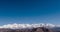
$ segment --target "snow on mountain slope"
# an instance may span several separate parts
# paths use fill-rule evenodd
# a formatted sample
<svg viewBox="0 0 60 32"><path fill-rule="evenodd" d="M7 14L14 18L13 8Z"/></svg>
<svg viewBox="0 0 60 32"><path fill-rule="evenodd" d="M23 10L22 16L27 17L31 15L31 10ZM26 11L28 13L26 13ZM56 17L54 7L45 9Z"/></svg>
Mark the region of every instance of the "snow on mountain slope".
<svg viewBox="0 0 60 32"><path fill-rule="evenodd" d="M27 28L32 28L43 27L51 27L49 28L54 27L57 25L49 24L42 24L44 23L36 24L19 24L13 23L15 24L9 24L1 26L0 27L1 28L7 28L16 29Z"/></svg>

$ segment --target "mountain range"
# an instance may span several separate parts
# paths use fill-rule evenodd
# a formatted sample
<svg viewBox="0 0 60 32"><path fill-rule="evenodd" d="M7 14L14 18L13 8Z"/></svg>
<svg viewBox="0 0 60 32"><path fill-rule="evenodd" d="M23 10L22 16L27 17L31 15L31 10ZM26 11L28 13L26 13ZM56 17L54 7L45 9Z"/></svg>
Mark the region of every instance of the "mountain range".
<svg viewBox="0 0 60 32"><path fill-rule="evenodd" d="M13 23L15 24L9 24L0 26L0 32L60 32L60 25L47 24L39 23L41 24L19 24Z"/></svg>

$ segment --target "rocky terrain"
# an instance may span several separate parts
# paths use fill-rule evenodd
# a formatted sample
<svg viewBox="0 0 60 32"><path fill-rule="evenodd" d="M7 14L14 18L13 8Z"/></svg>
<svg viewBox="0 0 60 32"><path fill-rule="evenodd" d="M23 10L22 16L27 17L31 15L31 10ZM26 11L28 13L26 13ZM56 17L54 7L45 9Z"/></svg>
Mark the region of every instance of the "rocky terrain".
<svg viewBox="0 0 60 32"><path fill-rule="evenodd" d="M39 28L27 29L8 29L2 28L1 27L0 32L54 32L54 31L47 28L41 27L37 27Z"/></svg>

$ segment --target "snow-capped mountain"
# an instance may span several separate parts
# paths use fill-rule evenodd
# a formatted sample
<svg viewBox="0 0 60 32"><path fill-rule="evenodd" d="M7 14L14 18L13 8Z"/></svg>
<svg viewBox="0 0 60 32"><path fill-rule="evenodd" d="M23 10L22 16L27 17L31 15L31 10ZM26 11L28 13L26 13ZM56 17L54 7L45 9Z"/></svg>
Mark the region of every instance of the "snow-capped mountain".
<svg viewBox="0 0 60 32"><path fill-rule="evenodd" d="M51 27L56 27L56 25L50 24L42 24L44 23L36 24L19 24L13 23L15 24L9 24L0 26L0 28L5 28L16 29L27 28L35 28L40 27L44 27L49 28L47 27L53 28Z"/></svg>

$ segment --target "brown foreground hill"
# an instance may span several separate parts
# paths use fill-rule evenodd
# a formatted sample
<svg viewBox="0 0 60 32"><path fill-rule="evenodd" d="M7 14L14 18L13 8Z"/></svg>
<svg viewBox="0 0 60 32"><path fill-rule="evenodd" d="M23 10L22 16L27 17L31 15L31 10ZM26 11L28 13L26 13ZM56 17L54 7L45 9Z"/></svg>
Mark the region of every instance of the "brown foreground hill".
<svg viewBox="0 0 60 32"><path fill-rule="evenodd" d="M39 28L27 29L3 29L5 28L0 29L0 32L54 32L52 30L42 27L37 27Z"/></svg>

